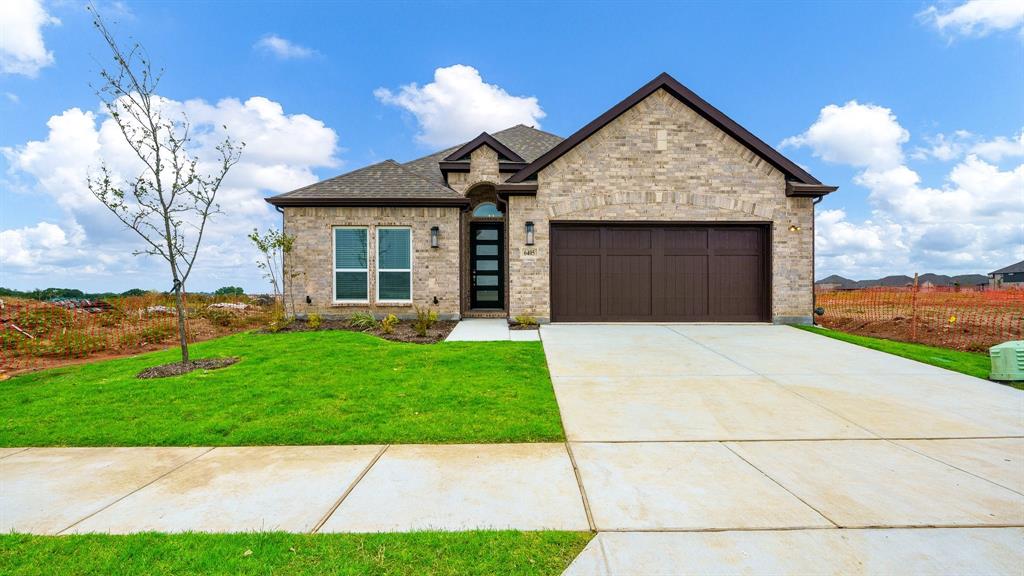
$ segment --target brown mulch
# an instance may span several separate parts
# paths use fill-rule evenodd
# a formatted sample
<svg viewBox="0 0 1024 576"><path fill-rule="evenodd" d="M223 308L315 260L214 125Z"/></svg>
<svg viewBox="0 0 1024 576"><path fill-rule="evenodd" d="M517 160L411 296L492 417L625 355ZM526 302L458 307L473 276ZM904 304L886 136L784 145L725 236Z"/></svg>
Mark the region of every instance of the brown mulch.
<svg viewBox="0 0 1024 576"><path fill-rule="evenodd" d="M510 330L538 330L540 325L536 324L510 324L509 327Z"/></svg>
<svg viewBox="0 0 1024 576"><path fill-rule="evenodd" d="M170 377L185 374L199 369L212 370L229 366L239 361L239 357L229 357L227 358L213 358L194 360L187 363L178 362L161 365L149 368L137 374L137 378L144 379Z"/></svg>
<svg viewBox="0 0 1024 576"><path fill-rule="evenodd" d="M440 320L427 330L426 336L421 336L414 330L412 321L402 321L394 327L392 333L384 333L379 328L369 329L363 329L350 326L345 319L323 319L318 328L311 328L305 320L296 319L286 327L277 332L297 332L335 330L340 330L365 333L392 341L422 344L436 343L444 340L454 328L457 322Z"/></svg>

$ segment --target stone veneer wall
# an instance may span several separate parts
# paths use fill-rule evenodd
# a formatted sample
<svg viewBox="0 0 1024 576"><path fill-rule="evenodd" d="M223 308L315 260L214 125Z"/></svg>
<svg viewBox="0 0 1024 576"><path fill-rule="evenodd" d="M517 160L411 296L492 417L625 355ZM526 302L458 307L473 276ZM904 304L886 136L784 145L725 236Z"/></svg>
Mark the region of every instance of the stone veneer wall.
<svg viewBox="0 0 1024 576"><path fill-rule="evenodd" d="M357 311L371 311L378 315L393 313L401 317L414 316L413 305L434 308L444 318L459 317L459 208L337 207L284 208L284 231L296 238L293 252L285 261L285 280L286 302L291 302L292 291L298 315L313 312L329 315L347 315ZM376 226L408 226L412 228L413 268L413 304L380 306L374 303L376 288ZM367 226L369 230L369 304L334 304L333 299L333 231L334 226ZM430 230L434 225L440 227L439 248L430 248ZM307 294L313 300L311 305L305 304ZM438 304L432 302L436 296Z"/></svg>
<svg viewBox="0 0 1024 576"><path fill-rule="evenodd" d="M778 322L810 322L813 303L812 277L813 255L813 207L810 199L785 197L785 175L665 91L658 90L539 172L537 197L512 196L507 217L509 240L509 316L530 315L543 319L550 319L549 221L733 221L772 222L772 318ZM535 223L535 246L525 247L525 224L528 220ZM791 224L802 229L791 233Z"/></svg>

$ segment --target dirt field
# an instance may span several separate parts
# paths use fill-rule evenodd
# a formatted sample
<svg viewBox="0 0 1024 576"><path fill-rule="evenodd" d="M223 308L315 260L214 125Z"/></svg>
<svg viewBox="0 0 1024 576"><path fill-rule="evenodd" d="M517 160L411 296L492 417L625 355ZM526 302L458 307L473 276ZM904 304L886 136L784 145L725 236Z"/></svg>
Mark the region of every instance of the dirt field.
<svg viewBox="0 0 1024 576"><path fill-rule="evenodd" d="M871 289L840 291L817 291L815 304L825 309L825 314L816 318L818 323L830 328L852 333L964 350L983 352L993 345L1009 340L1024 339L1024 291L939 288L879 288Z"/></svg>

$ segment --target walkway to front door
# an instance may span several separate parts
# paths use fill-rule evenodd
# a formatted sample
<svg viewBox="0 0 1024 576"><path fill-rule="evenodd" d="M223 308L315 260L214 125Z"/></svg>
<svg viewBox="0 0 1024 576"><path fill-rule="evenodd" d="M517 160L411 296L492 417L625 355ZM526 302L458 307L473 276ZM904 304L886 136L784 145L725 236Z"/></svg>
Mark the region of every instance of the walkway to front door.
<svg viewBox="0 0 1024 576"><path fill-rule="evenodd" d="M471 275L470 298L471 309L498 310L504 309L504 237L503 222L472 222L471 226L470 249L470 271Z"/></svg>

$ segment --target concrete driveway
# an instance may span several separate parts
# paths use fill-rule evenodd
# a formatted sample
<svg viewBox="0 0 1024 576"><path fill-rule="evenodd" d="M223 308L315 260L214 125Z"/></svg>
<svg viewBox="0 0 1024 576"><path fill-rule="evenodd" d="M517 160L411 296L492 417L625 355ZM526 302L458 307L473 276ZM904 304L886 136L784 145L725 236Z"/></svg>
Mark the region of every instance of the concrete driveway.
<svg viewBox="0 0 1024 576"><path fill-rule="evenodd" d="M783 326L753 325L550 325L541 330L552 378L592 526L600 533L568 570L569 574L792 573L925 573L929 572L1022 573L1024 563L1024 392Z"/></svg>

